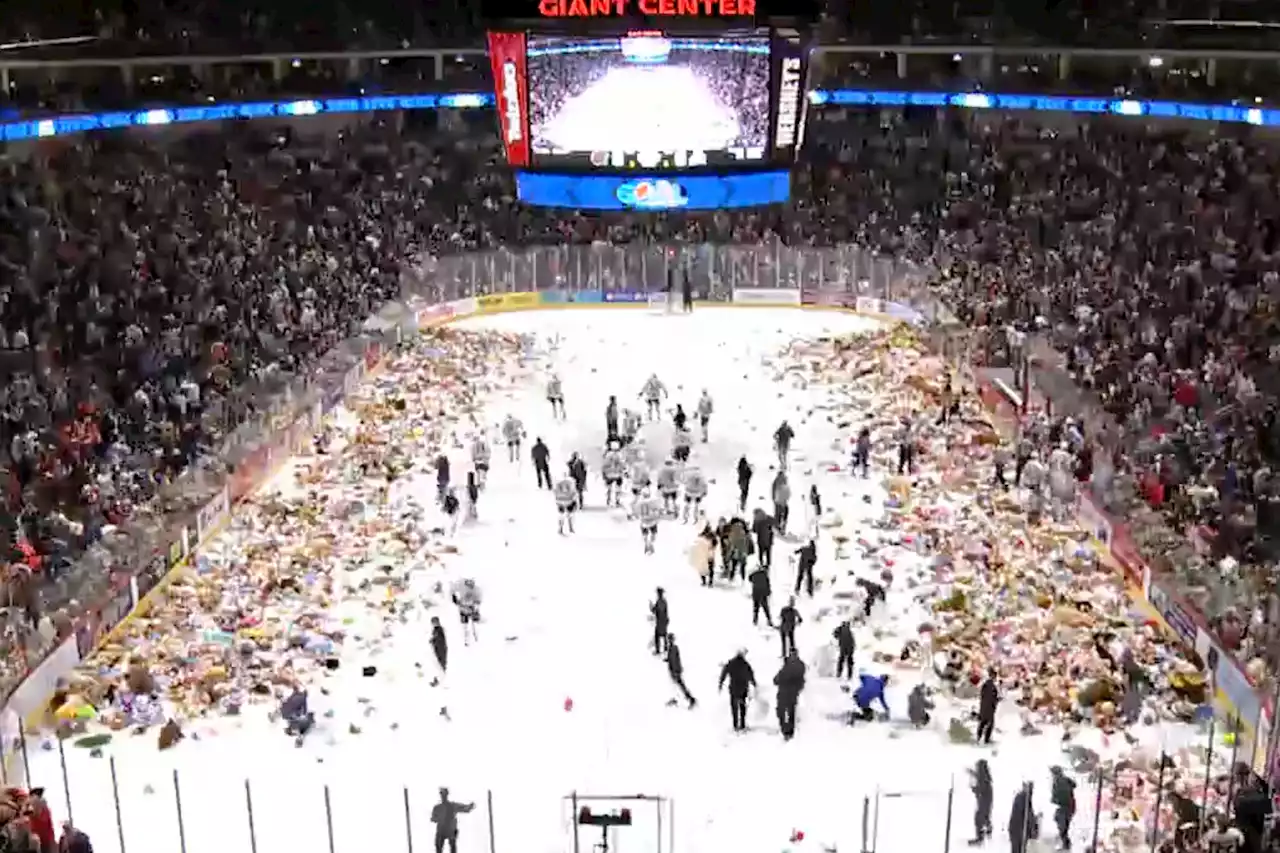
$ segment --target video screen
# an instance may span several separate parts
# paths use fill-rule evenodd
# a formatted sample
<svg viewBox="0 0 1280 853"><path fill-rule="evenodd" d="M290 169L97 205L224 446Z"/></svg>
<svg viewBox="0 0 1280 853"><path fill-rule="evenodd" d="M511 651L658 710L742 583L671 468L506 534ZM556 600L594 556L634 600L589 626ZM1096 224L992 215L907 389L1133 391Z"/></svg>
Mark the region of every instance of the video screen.
<svg viewBox="0 0 1280 853"><path fill-rule="evenodd" d="M576 163L597 167L658 170L759 163L767 159L770 97L770 42L765 36L668 37L654 31L610 38L537 37L530 40L527 51L530 133L534 166Z"/></svg>

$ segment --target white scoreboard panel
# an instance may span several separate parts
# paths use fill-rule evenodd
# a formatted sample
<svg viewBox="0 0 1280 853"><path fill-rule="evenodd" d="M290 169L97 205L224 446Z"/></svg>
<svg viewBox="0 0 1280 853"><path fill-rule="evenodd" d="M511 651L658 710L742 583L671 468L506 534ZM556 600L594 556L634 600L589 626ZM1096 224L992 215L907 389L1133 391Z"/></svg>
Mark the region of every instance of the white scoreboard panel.
<svg viewBox="0 0 1280 853"><path fill-rule="evenodd" d="M767 152L762 148L736 148L725 150L691 150L687 149L665 150L615 151L594 151L589 154L590 165L599 168L629 170L678 170L763 162Z"/></svg>

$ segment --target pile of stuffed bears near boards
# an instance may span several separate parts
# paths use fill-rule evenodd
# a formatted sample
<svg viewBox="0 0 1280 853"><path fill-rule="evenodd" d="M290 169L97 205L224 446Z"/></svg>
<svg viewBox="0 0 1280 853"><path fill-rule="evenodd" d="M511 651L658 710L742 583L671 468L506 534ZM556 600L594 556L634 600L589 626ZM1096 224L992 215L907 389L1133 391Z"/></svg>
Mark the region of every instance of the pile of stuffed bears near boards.
<svg viewBox="0 0 1280 853"><path fill-rule="evenodd" d="M859 432L868 427L872 436L870 473L888 492L882 520L869 528L852 526L830 509L818 524L834 543L837 559L830 580L836 599L856 600L854 577L871 566L874 582L909 593L919 606L920 623L876 628L870 654L886 670L927 668L954 676L947 688L963 705L975 706L981 681L994 669L1003 696L1002 715L1016 704L1025 736L1051 726L1062 733L1067 750L1122 764L1121 784L1107 795L1109 809L1137 824L1152 820L1160 750L1141 750L1128 729L1154 723L1194 723L1203 719L1209 697L1202 665L1143 615L1125 592L1121 575L1090 548L1087 535L1070 514L1039 513L1032 519L1010 469L1008 490L997 485L994 466L1001 441L992 418L974 393L965 393L948 365L929 353L915 331L904 325L888 331L792 344L773 365L784 378L828 391L828 403L815 407L806 417L826 417L843 436L820 464L848 472ZM1205 776L1203 748L1174 749L1166 744L1175 765L1202 789ZM915 471L897 476L900 438L908 421L915 450ZM952 720L947 734L957 743L974 739L968 717ZM945 400L959 405L954 417L937 424ZM828 616L837 620L853 615L849 605ZM1228 737L1217 744L1216 755L1226 760ZM1143 683L1142 690L1125 690L1131 675ZM1118 754L1103 759L1113 743Z"/></svg>
<svg viewBox="0 0 1280 853"><path fill-rule="evenodd" d="M188 734L217 734L216 725L238 725L220 719L248 714L251 707L266 718L293 689L321 682L339 668L339 653L376 661L394 623L412 618L447 599L441 565L443 555L451 553L440 512L427 488L405 485L434 474L433 460L490 427L479 410L482 397L528 378L522 356L526 343L517 336L442 328L406 345L326 418L312 445L270 484L235 510L229 529L202 548L192 567L182 570L161 595L63 682L49 707L49 726L78 745L97 749L121 730L157 732L162 750ZM363 667L365 676L378 676L374 665Z"/></svg>

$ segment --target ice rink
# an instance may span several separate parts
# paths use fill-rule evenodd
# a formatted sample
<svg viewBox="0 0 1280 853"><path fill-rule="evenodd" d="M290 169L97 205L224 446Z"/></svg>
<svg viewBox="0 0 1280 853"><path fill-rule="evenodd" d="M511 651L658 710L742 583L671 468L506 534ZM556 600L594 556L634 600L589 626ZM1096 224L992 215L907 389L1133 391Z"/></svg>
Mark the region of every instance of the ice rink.
<svg viewBox="0 0 1280 853"><path fill-rule="evenodd" d="M779 661L779 636L752 623L746 587L702 588L686 554L698 528L668 521L659 530L656 555L644 556L637 524L604 507L599 470L608 395L638 410L641 384L655 372L690 414L705 387L715 400L710 443L694 445L693 460L714 480L706 509L713 519L734 509L734 465L744 453L756 469L750 506L763 506L773 473L772 433L785 417L797 431L792 463L792 530L802 530L810 483L851 524L871 525L885 497L876 479L853 479L847 471L849 431L827 418L828 390L781 374L772 361L796 339L866 330L874 321L842 313L702 308L689 316L661 316L643 311L536 312L467 319L460 327L529 334L524 381L487 399L484 418L491 429L510 412L521 418L530 436L520 463L509 463L496 439L489 485L479 501L479 522L460 529L442 571L418 579L424 586L460 577L475 577L485 596L479 642L465 647L453 606L437 607L450 640L450 671L434 688L426 613L395 624L375 647L357 610L338 673L312 694L321 727L300 749L254 707L235 719L191 726L199 737L157 753L154 735L118 734L101 758L68 746L65 753L74 819L91 834L97 853L281 853L286 850L384 853L431 848L430 808L441 785L477 809L461 819L460 851L496 853L565 853L573 849L567 794L663 796L670 805L597 802L599 809L631 807L635 824L610 835L616 853L775 853L789 849L860 851L863 797L881 794L877 849L886 853L942 853L949 788L955 785L953 848L972 836L967 769L981 756L991 760L996 793L992 849L1006 849L1004 823L1011 797L1025 779L1037 779L1037 809L1047 813L1047 767L1063 760L1055 732L1023 740L1011 702L1003 704L994 749L948 744L943 718L922 732L889 723L845 724L850 699L813 664L837 623L828 579L873 570L855 553L837 563L828 540L819 541L818 596L802 600L798 645L810 667L795 740L784 742L767 707L753 705L752 732L732 734L726 695L715 692L720 666L744 647L768 702ZM551 493L537 490L527 448L536 436L546 440L557 476L573 450L585 455L591 473L586 505L573 536L558 536ZM652 650L648 605L657 586L665 587L696 710L667 703L677 694ZM859 636L859 666L878 631L916 623L924 612L909 590L898 590ZM67 815L58 750L31 746L32 777L47 788L55 815ZM773 607L782 607L794 581L787 542L775 545ZM553 370L563 378L569 417L556 423L545 398L545 377ZM887 698L896 718L903 719L912 678L896 675ZM658 451L670 443L670 416L645 426L646 441ZM424 472L400 487L430 502L435 478ZM1091 832L1091 796L1082 784L1078 832ZM451 450L455 482L470 465L465 448ZM124 844L120 846L110 758L114 760ZM185 849L180 847L174 772L178 771ZM210 550L235 549L233 533ZM582 846L595 845L599 834L583 830ZM374 662L376 678L361 678L360 668Z"/></svg>

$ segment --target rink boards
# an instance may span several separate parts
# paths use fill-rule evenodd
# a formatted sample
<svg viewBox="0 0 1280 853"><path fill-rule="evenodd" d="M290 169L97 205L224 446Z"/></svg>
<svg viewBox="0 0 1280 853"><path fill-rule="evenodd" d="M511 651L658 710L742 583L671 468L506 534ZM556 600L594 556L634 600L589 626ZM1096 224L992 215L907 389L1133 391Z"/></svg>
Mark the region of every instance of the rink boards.
<svg viewBox="0 0 1280 853"><path fill-rule="evenodd" d="M417 330L429 329L473 316L525 311L582 308L654 309L647 293L621 292L571 293L522 292L485 295L439 304L413 306L412 321ZM162 603L168 586L190 565L193 558L223 531L236 507L253 496L264 485L273 480L293 455L283 452L259 476L234 506L223 497L227 509L194 539L186 557L176 563L148 593L138 598L120 622L102 635L89 655L106 645L118 641L132 622ZM37 731L47 716L47 706L59 681L81 663L74 636L64 641L31 673L9 699L4 716L24 720L27 731ZM736 291L732 302L693 302L696 308L797 308L857 314L892 325L906 321L909 315L921 316L908 308L871 299L855 299L852 304L801 304L800 290ZM1128 592L1143 614L1172 635L1177 635L1140 590L1127 583ZM290 436L282 442L281 449L299 450L311 440L312 432L294 431L295 422L286 433ZM364 365L360 381L380 371L391 353L390 348L375 361ZM13 742L5 731L3 757L7 769L15 772ZM1216 703L1229 714L1235 710L1219 688ZM415 330L410 326L404 333L411 336Z"/></svg>

